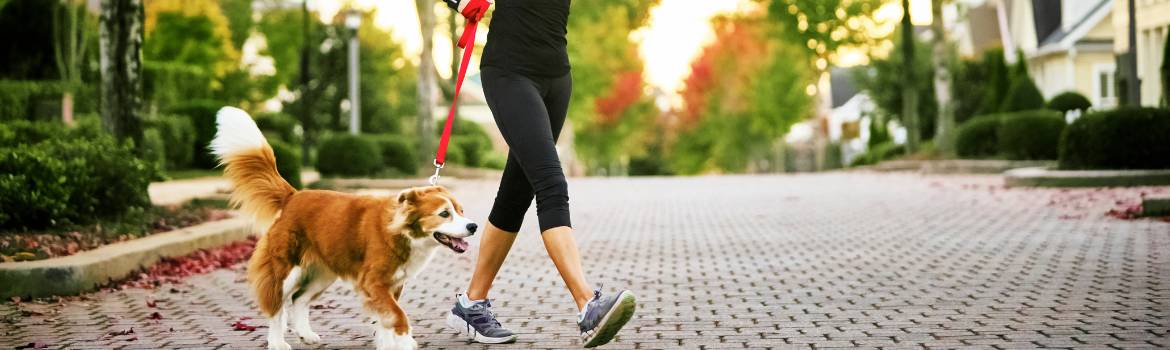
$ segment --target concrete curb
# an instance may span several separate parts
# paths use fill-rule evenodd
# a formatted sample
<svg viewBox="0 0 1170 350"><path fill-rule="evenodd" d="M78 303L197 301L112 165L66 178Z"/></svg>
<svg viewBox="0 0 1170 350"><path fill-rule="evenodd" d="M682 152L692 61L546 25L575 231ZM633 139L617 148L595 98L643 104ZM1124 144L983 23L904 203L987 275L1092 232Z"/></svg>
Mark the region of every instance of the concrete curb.
<svg viewBox="0 0 1170 350"><path fill-rule="evenodd" d="M1003 173L1006 187L1127 187L1150 186L1165 186L1170 185L1170 170L1091 170L1081 171L1053 170L1043 167L1015 169Z"/></svg>
<svg viewBox="0 0 1170 350"><path fill-rule="evenodd" d="M1142 216L1152 217L1155 216L1170 216L1170 196L1164 197L1148 197L1143 199L1142 208Z"/></svg>
<svg viewBox="0 0 1170 350"><path fill-rule="evenodd" d="M40 297L56 295L73 295L92 290L111 281L121 279L145 267L151 266L164 257L174 257L186 255L200 249L211 248L247 238L251 233L251 222L243 218L233 218L203 224L123 242L108 245L69 256L36 261L0 263L0 299L7 299L14 296L27 297Z"/></svg>
<svg viewBox="0 0 1170 350"><path fill-rule="evenodd" d="M1031 167L1047 167L1055 165L1055 161L1022 161L953 159L954 160L899 160L883 162L872 166L871 170L882 172L903 171L914 171L927 174L1000 174L1011 169Z"/></svg>

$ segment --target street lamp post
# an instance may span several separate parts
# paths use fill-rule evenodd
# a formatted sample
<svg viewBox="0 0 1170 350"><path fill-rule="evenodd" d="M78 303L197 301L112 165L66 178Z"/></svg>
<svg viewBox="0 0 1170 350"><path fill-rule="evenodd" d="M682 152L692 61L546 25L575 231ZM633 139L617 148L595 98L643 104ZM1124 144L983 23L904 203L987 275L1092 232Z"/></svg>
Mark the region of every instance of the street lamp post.
<svg viewBox="0 0 1170 350"><path fill-rule="evenodd" d="M359 11L351 9L347 12L345 20L346 25L351 31L348 56L349 60L349 92L350 96L349 100L350 104L350 133L356 135L360 133L360 97L359 74L359 44L358 31L362 21L362 15Z"/></svg>

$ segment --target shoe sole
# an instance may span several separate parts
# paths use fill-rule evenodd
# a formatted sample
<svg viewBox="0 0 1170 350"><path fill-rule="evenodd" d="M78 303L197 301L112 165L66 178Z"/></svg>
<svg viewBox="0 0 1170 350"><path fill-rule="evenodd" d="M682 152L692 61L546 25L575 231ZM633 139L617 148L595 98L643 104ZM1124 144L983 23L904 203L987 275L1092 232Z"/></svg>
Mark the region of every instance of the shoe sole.
<svg viewBox="0 0 1170 350"><path fill-rule="evenodd" d="M592 348L606 344L612 340L623 327L632 317L635 311L636 307L635 297L633 293L628 291L623 291L619 298L618 303L604 316L599 325L596 332L583 338L584 348Z"/></svg>
<svg viewBox="0 0 1170 350"><path fill-rule="evenodd" d="M458 331L462 334L465 334L470 329L472 334L469 338L475 342L487 344L498 344L514 342L518 336L514 334L506 337L491 337L481 334L460 317L454 314L449 312L446 319L446 324L453 329Z"/></svg>

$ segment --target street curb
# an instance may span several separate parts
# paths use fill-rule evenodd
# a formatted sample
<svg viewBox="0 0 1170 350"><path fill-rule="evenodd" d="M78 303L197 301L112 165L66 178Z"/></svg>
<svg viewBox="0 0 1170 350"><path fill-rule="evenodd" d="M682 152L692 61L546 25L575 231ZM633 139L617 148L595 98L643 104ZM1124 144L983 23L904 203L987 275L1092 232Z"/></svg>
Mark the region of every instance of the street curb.
<svg viewBox="0 0 1170 350"><path fill-rule="evenodd" d="M15 296L26 297L41 297L57 295L73 295L92 290L104 284L124 278L141 269L152 265L165 257L183 256L200 249L211 248L247 238L251 233L251 222L243 218L233 218L203 224L108 245L69 256L36 261L0 263L0 298L7 299Z"/></svg>
<svg viewBox="0 0 1170 350"><path fill-rule="evenodd" d="M1033 167L1045 167L1055 165L1054 161L1020 161L998 160L951 159L953 160L898 160L883 162L872 166L872 170L881 172L914 171L927 174L1000 174L1011 169Z"/></svg>
<svg viewBox="0 0 1170 350"><path fill-rule="evenodd" d="M1165 186L1170 185L1170 170L1074 170L1053 170L1043 167L1035 167L1010 170L1004 173L1005 186L1010 187L1128 187L1151 186Z"/></svg>
<svg viewBox="0 0 1170 350"><path fill-rule="evenodd" d="M1148 197L1143 199L1142 208L1142 216L1152 217L1157 216L1170 216L1170 196L1165 197Z"/></svg>

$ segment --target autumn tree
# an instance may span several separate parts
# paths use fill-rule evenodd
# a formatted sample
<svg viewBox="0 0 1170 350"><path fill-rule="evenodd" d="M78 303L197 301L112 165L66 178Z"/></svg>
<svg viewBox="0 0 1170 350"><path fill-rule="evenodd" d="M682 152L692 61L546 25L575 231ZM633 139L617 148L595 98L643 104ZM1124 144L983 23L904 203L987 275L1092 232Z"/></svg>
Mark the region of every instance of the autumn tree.
<svg viewBox="0 0 1170 350"><path fill-rule="evenodd" d="M668 152L673 169L679 173L690 174L712 171L739 172L745 170L751 161L764 158L776 141L788 131L790 126L810 115L812 101L804 88L815 81L815 72L806 64L792 64L811 60L810 52L786 39L788 29L757 14L733 17L720 17L712 21L716 39L703 50L692 64L692 74L686 78L682 92L683 106L678 115Z"/></svg>

